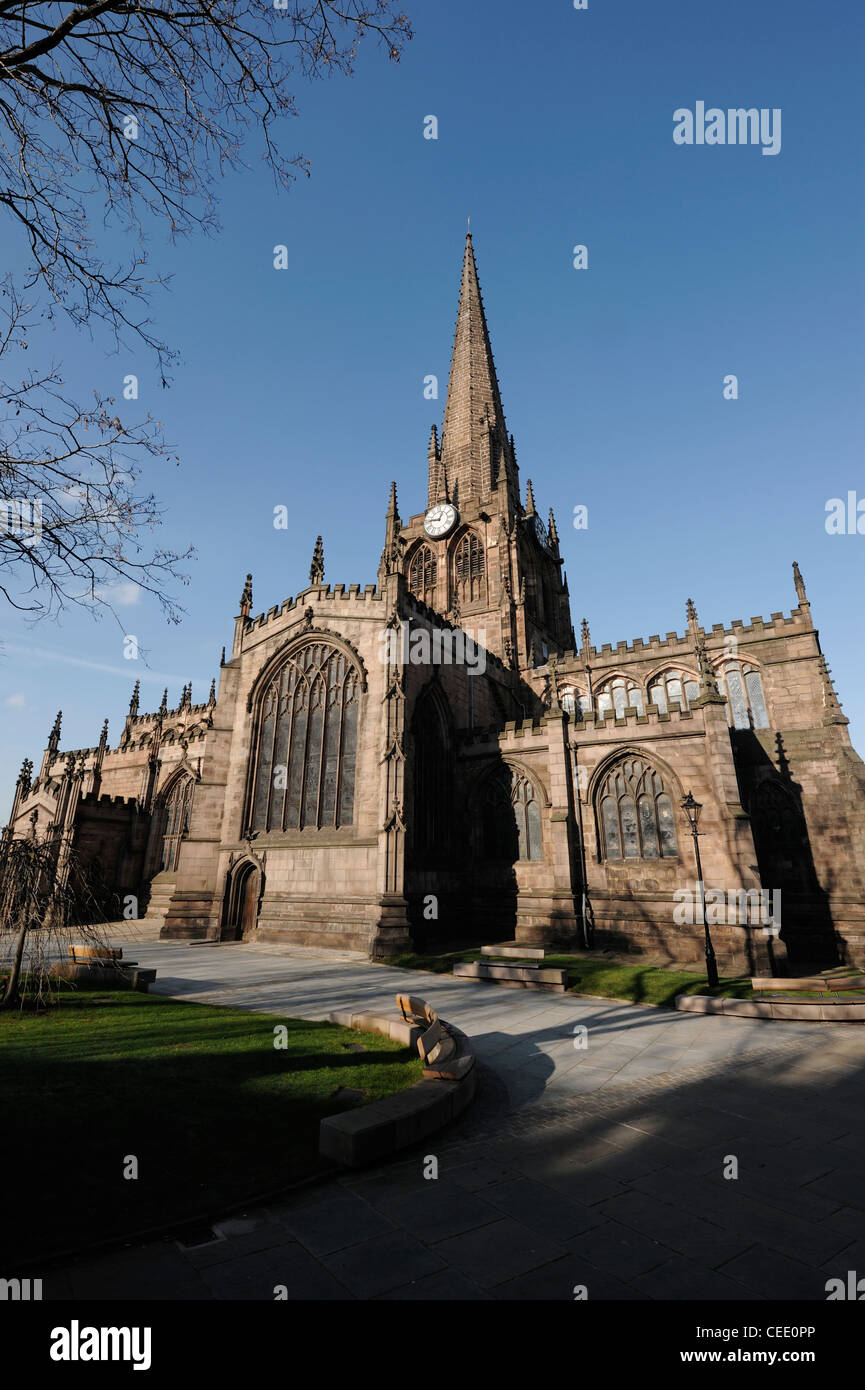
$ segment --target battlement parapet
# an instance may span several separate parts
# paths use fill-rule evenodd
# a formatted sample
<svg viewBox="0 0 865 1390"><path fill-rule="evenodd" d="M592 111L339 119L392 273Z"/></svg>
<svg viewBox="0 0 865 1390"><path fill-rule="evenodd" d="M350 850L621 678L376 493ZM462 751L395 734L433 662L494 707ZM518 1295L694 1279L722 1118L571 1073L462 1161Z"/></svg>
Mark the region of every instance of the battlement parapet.
<svg viewBox="0 0 865 1390"><path fill-rule="evenodd" d="M559 674L566 677L569 668L583 668L588 657L588 665L605 664L615 666L620 658L631 655L645 659L656 654L678 657L685 655L693 657L694 641L691 632L681 635L669 631L663 639L656 633L645 639L641 637L590 647L585 651L573 648L565 649L556 655ZM708 629L701 628L710 654L728 637L788 635L787 629L812 631L810 612L797 606L788 615L782 612L773 612L768 620L759 615L753 616L747 625L741 618L733 619L729 626L717 622ZM549 669L549 660L532 670L545 674Z"/></svg>

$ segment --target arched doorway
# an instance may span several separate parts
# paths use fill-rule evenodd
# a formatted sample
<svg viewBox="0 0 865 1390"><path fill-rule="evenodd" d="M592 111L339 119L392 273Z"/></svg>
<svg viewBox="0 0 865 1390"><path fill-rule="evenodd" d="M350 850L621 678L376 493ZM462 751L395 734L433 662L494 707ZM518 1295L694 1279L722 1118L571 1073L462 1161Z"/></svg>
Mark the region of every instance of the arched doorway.
<svg viewBox="0 0 865 1390"><path fill-rule="evenodd" d="M250 860L245 860L231 870L225 896L225 913L222 935L223 940L245 940L254 932L257 922L259 906L263 890L263 879L261 869Z"/></svg>

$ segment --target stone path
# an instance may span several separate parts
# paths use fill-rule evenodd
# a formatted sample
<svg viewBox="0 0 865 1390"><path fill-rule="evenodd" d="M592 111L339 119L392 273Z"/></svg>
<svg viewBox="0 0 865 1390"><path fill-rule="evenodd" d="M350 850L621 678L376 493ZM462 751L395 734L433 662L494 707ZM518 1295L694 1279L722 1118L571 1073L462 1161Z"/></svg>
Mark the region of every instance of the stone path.
<svg viewBox="0 0 865 1390"><path fill-rule="evenodd" d="M573 1299L575 1286L585 1286L589 1299L825 1299L825 1280L865 1267L865 1033L855 1025L815 1025L690 1015L596 999L517 990L371 964L355 953L247 945L216 946L148 941L144 932L135 941L135 958L159 969L155 992L209 1003L317 1019L341 1008L394 1012L394 993L408 987L472 1037L481 1068L478 1097L460 1121L396 1162L335 1179L217 1224L213 1242L191 1250L169 1239L77 1262L47 1275L44 1290L49 1298L273 1299L278 1286L289 1299ZM427 1155L438 1159L438 1179L423 1176ZM587 1029L587 1048L575 1048L575 1028Z"/></svg>

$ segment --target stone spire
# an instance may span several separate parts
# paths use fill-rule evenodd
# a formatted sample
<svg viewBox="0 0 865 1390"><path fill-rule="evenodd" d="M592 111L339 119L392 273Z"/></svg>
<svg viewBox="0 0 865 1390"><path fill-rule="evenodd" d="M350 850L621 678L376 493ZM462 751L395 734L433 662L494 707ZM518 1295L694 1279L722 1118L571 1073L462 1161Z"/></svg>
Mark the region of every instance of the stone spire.
<svg viewBox="0 0 865 1390"><path fill-rule="evenodd" d="M109 720L106 716L104 720L99 741L99 746L104 749L107 744L108 740L108 734Z"/></svg>
<svg viewBox="0 0 865 1390"><path fill-rule="evenodd" d="M533 491L532 481L529 477L527 480L526 499L525 513L529 516L535 514L536 509Z"/></svg>
<svg viewBox="0 0 865 1390"><path fill-rule="evenodd" d="M208 703L211 706L215 705L216 701L216 681L214 677L211 682Z"/></svg>
<svg viewBox="0 0 865 1390"><path fill-rule="evenodd" d="M167 714L167 688L164 688L162 699L158 712L161 717Z"/></svg>
<svg viewBox="0 0 865 1390"><path fill-rule="evenodd" d="M549 512L549 517L548 536L550 548L556 555L558 552L559 539L553 509L551 506Z"/></svg>
<svg viewBox="0 0 865 1390"><path fill-rule="evenodd" d="M134 718L138 713L139 707L140 685L140 681L136 679L129 707L129 715Z"/></svg>
<svg viewBox="0 0 865 1390"><path fill-rule="evenodd" d="M322 583L324 578L324 565L323 544L321 534L316 539L309 576L311 585L318 585Z"/></svg>
<svg viewBox="0 0 865 1390"><path fill-rule="evenodd" d="M240 601L240 614L245 618L249 616L251 609L253 597L252 586L252 574L247 574L246 580Z"/></svg>
<svg viewBox="0 0 865 1390"><path fill-rule="evenodd" d="M794 582L799 602L799 606L809 606L805 585L798 563L794 561L792 563Z"/></svg>
<svg viewBox="0 0 865 1390"><path fill-rule="evenodd" d="M441 470L437 468L436 488L441 487L441 471L445 469L452 500L458 505L471 497L485 497L505 473L516 505L516 477L482 299L471 237L469 232L466 237L459 303L448 385L440 452Z"/></svg>
<svg viewBox="0 0 865 1390"><path fill-rule="evenodd" d="M590 654L591 646L591 640L589 624L586 618L583 618L581 622L581 649L583 657L587 660Z"/></svg>

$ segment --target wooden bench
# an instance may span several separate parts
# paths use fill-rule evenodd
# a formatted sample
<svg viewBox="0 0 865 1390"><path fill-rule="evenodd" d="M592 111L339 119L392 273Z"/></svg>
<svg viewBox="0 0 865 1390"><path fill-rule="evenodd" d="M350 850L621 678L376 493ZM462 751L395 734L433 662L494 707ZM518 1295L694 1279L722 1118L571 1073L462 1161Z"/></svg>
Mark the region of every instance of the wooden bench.
<svg viewBox="0 0 865 1390"><path fill-rule="evenodd" d="M422 999L406 994L396 994L396 1001L404 1020L417 1024L430 1024L436 1021L437 1015L430 1005Z"/></svg>
<svg viewBox="0 0 865 1390"><path fill-rule="evenodd" d="M68 954L75 964L86 964L91 963L106 964L121 960L123 955L122 948L114 948L98 946L74 944L67 947Z"/></svg>
<svg viewBox="0 0 865 1390"><path fill-rule="evenodd" d="M439 1020L435 1011L426 1001L410 995L398 994L395 999L405 1021L426 1026L417 1040L418 1051L424 1063L424 1077L428 1079L458 1080L470 1070L474 1062L474 1054L463 1034L456 1028Z"/></svg>

